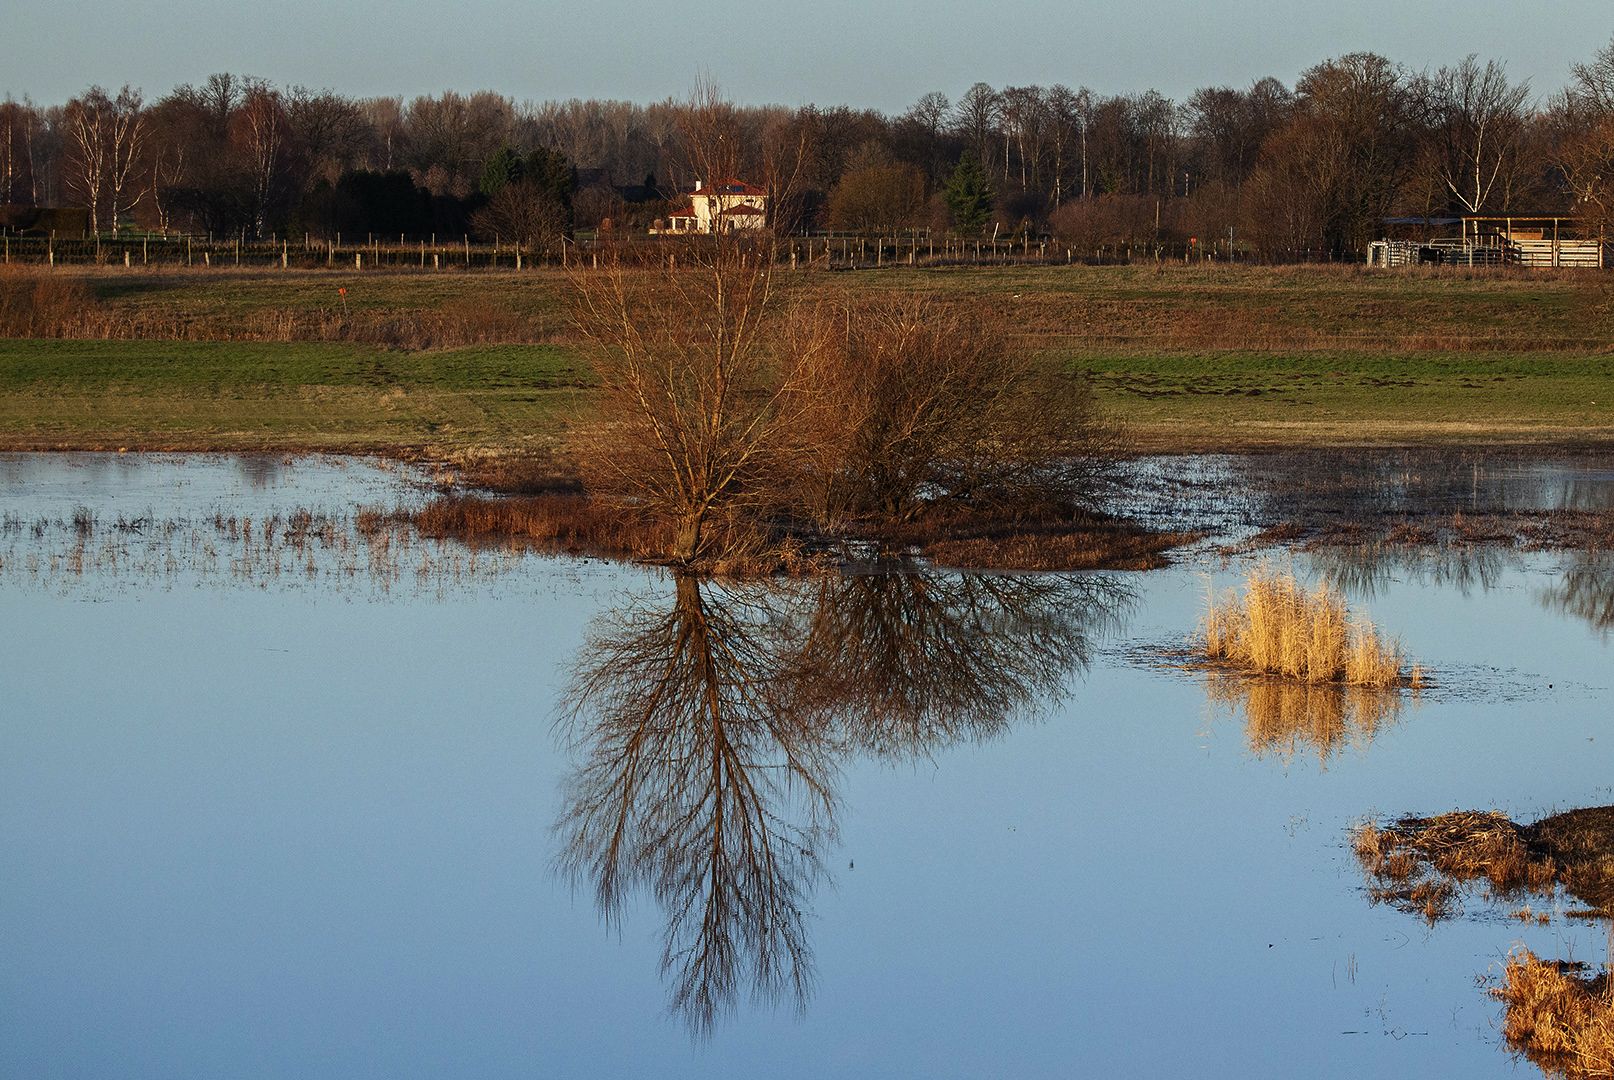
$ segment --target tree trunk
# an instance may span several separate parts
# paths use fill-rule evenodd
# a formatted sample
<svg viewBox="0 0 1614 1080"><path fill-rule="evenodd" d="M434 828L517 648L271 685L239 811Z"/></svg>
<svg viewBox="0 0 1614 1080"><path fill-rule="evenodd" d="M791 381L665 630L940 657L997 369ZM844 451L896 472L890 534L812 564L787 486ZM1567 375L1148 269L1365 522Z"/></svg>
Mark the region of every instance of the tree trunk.
<svg viewBox="0 0 1614 1080"><path fill-rule="evenodd" d="M678 561L687 563L693 560L701 546L703 515L699 513L691 513L680 519L675 532L673 547L673 555Z"/></svg>

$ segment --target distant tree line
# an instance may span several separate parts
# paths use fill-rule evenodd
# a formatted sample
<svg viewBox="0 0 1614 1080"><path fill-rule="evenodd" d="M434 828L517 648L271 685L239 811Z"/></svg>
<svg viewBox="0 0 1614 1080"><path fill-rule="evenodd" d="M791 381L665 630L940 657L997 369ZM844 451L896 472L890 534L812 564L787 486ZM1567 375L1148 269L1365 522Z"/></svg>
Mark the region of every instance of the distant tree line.
<svg viewBox="0 0 1614 1080"><path fill-rule="evenodd" d="M1614 42L1574 69L1570 86L1545 96L1509 78L1502 63L1472 57L1434 71L1410 69L1376 54L1350 53L1306 69L1292 87L1268 77L1245 87L1206 87L1177 102L1155 92L1103 96L1085 87L972 85L955 101L930 92L898 116L840 106L739 108L739 168L762 180L770 147L801 147L789 187L769 209L775 229L886 232L921 227L967 233L1050 234L1077 248L1228 238L1267 252L1358 253L1390 217L1427 218L1504 210L1577 213L1601 229L1614 214ZM695 184L679 121L686 104L582 100L528 104L491 92L363 99L221 73L150 102L137 89L92 87L63 105L0 102L0 224L15 229L79 226L96 233L126 228L239 235L470 234L549 245L575 229L643 230Z"/></svg>

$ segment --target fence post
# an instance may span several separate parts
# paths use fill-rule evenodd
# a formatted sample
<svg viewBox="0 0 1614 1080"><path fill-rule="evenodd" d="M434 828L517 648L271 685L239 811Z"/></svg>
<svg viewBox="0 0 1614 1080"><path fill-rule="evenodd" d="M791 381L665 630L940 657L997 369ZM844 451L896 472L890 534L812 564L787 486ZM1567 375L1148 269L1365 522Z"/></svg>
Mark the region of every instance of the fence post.
<svg viewBox="0 0 1614 1080"><path fill-rule="evenodd" d="M355 270L362 270L363 266L363 251L355 252Z"/></svg>

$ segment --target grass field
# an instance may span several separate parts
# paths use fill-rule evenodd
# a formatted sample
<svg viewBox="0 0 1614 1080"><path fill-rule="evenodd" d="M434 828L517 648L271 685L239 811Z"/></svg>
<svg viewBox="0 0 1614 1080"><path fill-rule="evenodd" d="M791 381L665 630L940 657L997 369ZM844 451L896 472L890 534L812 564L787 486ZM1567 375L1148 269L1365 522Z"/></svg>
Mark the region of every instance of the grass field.
<svg viewBox="0 0 1614 1080"><path fill-rule="evenodd" d="M1156 449L1229 449L1351 443L1614 442L1614 295L1599 274L1376 272L1345 268L1052 267L908 270L788 276L793 293L922 291L953 303L1005 313L1029 345L1059 364L1091 374L1104 405L1130 424L1141 446ZM420 451L519 450L553 445L573 418L586 416L588 375L565 338L565 279L554 272L512 272L174 271L161 273L61 271L87 287L108 340L0 340L0 447L295 448ZM464 347L414 351L344 340L341 289L357 323L373 328L457 312L456 332L488 340ZM272 340L282 324L292 339L314 331L339 340Z"/></svg>

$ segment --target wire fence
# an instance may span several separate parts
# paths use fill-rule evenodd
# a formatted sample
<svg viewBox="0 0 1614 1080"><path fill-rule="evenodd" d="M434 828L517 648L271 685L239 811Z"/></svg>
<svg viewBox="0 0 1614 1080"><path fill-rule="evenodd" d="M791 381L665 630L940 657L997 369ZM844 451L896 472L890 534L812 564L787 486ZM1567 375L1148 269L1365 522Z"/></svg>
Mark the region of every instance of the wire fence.
<svg viewBox="0 0 1614 1080"><path fill-rule="evenodd" d="M0 261L6 264L70 266L379 270L517 270L598 265L604 252L628 250L640 258L653 257L659 249L672 253L686 238L653 236L625 237L581 236L548 246L479 241L471 238L366 236L364 240L308 237L255 240L184 234L122 234L97 237L68 237L6 234L0 237ZM1012 238L974 238L918 230L890 235L828 233L782 238L775 248L777 260L794 268L839 270L895 267L1185 264L1208 263L1272 264L1365 262L1365 254L1306 249L1263 251L1221 240L1210 245L1177 241L1076 244L1047 236L1024 235Z"/></svg>

